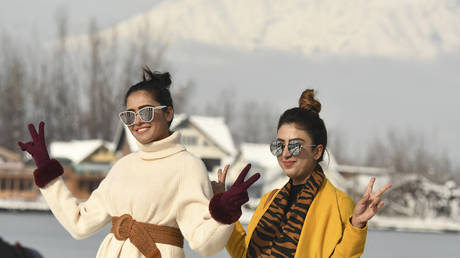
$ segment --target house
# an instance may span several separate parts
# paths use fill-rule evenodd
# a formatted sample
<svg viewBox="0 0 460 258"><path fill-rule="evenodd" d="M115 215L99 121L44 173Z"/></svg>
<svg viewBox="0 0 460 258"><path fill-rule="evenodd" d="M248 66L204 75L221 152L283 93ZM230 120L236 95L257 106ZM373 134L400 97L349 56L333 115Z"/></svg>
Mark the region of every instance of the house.
<svg viewBox="0 0 460 258"><path fill-rule="evenodd" d="M113 144L102 140L74 140L67 142L52 142L50 145L50 156L60 161L64 168L64 173L63 177L67 186L76 198L81 199L87 199L92 191L97 188L97 187L111 167L115 163L118 158L113 151Z"/></svg>
<svg viewBox="0 0 460 258"><path fill-rule="evenodd" d="M22 162L20 154L11 151L5 148L0 147L0 199L17 198L28 199L32 199L36 198L38 194L38 189L34 188L33 176L32 174L33 170L25 167L24 163Z"/></svg>
<svg viewBox="0 0 460 258"><path fill-rule="evenodd" d="M348 183L347 187L345 188L346 192L356 200L360 198L366 189L368 185L371 178L374 177L376 178L373 189L375 191L386 184L390 183L392 176L396 173L393 169L377 167L362 166L348 165L337 165L336 169L343 178L345 178Z"/></svg>
<svg viewBox="0 0 460 258"><path fill-rule="evenodd" d="M64 165L72 165L76 173L96 174L101 173L106 173L117 159L116 155L113 151L113 144L105 141L96 139L97 140L75 140L67 142L52 142L50 145L50 156L59 160Z"/></svg>
<svg viewBox="0 0 460 258"><path fill-rule="evenodd" d="M186 149L198 157L202 159L206 167L209 172L215 171L219 167L229 162L233 159L237 152L229 129L222 117L214 117L180 114L176 114L170 127L170 131L178 131L181 135L181 140ZM123 156L139 150L135 139L127 127L122 125L118 131L115 142L115 151L118 155Z"/></svg>
<svg viewBox="0 0 460 258"><path fill-rule="evenodd" d="M59 160L64 169L63 178L68 188L76 198L83 200L88 198L90 194L100 183L112 165L117 159L114 153L112 144L99 140L77 140L79 141L59 142L52 142L49 146L50 156ZM35 201L39 195L39 191L34 182L33 173L36 167L33 161L23 163L19 154L0 148L0 199L12 200Z"/></svg>
<svg viewBox="0 0 460 258"><path fill-rule="evenodd" d="M23 164L21 160L21 156L17 153L11 151L7 149L0 146L0 170L3 171L8 171L21 169L23 166Z"/></svg>

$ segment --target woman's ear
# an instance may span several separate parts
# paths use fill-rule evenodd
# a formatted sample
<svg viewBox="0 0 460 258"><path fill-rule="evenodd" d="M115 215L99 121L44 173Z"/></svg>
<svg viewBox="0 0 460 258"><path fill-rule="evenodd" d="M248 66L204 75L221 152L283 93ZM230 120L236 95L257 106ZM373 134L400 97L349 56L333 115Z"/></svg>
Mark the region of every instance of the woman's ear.
<svg viewBox="0 0 460 258"><path fill-rule="evenodd" d="M167 122L171 122L173 118L174 113L174 109L171 107L169 105L165 111L165 115Z"/></svg>
<svg viewBox="0 0 460 258"><path fill-rule="evenodd" d="M320 158L324 150L324 146L321 144L320 144L315 147L314 156L313 156L316 161L318 161Z"/></svg>

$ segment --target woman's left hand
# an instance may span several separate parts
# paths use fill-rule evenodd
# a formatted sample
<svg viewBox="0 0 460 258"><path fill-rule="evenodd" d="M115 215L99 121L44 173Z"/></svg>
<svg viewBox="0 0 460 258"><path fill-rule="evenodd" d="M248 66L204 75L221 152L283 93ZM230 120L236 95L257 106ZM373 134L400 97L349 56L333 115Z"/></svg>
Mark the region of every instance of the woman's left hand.
<svg viewBox="0 0 460 258"><path fill-rule="evenodd" d="M352 225L359 228L363 228L366 224L378 211L384 204L383 200L381 198L382 194L391 187L391 184L387 184L374 193L372 193L372 190L375 180L374 176L370 181L366 190L361 199L357 203L354 209L353 214L351 221Z"/></svg>
<svg viewBox="0 0 460 258"><path fill-rule="evenodd" d="M229 168L229 165L225 165L223 172L219 167L218 172L218 182L214 181L211 182L212 189L213 191L213 195L216 195L214 194L225 192L225 184L227 172Z"/></svg>

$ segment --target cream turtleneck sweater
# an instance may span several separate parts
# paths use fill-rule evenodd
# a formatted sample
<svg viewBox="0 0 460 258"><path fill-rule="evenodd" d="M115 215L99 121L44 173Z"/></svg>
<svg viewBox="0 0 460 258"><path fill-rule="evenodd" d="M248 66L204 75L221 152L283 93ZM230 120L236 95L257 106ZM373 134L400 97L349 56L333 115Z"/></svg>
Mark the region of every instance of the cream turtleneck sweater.
<svg viewBox="0 0 460 258"><path fill-rule="evenodd" d="M212 219L208 209L209 201L212 196L212 190L205 167L201 160L186 151L180 143L180 135L176 132L164 139L147 144L138 144L140 151L126 156L119 160L87 201L80 203L75 199L65 185L62 176L51 182L41 191L56 218L74 238L79 239L87 237L99 230L111 222L111 217L129 214L137 221L179 228L192 249L205 256L213 255L224 248L233 230L233 225L224 225ZM96 257L144 257L129 240L123 241L117 240L111 232L103 240ZM157 244L163 258L168 257L184 257L183 249L172 245Z"/></svg>

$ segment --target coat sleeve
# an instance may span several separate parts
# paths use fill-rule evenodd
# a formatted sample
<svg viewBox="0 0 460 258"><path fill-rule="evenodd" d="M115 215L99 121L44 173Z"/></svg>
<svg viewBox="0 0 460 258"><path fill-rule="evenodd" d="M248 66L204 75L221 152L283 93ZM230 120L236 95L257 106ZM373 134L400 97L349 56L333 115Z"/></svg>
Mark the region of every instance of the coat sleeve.
<svg viewBox="0 0 460 258"><path fill-rule="evenodd" d="M40 190L47 202L53 214L64 228L76 239L81 239L87 237L100 230L110 222L111 218L107 211L106 191L108 182L107 178L103 179L98 188L92 192L88 200L81 203L75 198L66 186L61 176L58 178L48 184L45 188L41 188Z"/></svg>
<svg viewBox="0 0 460 258"><path fill-rule="evenodd" d="M246 251L247 247L245 242L246 236L246 232L245 230L239 221L235 223L235 226L228 242L227 241L226 249L230 256L234 258L237 257L243 257Z"/></svg>
<svg viewBox="0 0 460 258"><path fill-rule="evenodd" d="M334 250L334 252L331 257L336 258L359 258L363 254L367 235L367 231L368 227L367 225L363 228L358 228L353 226L350 221L352 214L353 214L354 204L353 200L348 196L342 196L338 199L342 222L343 232L342 238Z"/></svg>
<svg viewBox="0 0 460 258"><path fill-rule="evenodd" d="M212 196L212 190L210 182L208 178L207 171L201 160L191 156L186 156L183 160L183 164L179 186L178 201L176 206L177 212L177 223L184 237L188 242L191 249L204 256L209 256L215 254L224 248L232 232L234 225L227 225L219 223L212 218L209 211L209 202Z"/></svg>
<svg viewBox="0 0 460 258"><path fill-rule="evenodd" d="M243 257L246 253L248 247L249 239L245 239L248 237L244 228L240 222L236 222L231 236L225 248L232 258L239 257ZM250 221L247 229L253 231L257 225L259 221L258 219L262 214L266 205L269 205L267 198L272 198L275 190L272 191L263 195Z"/></svg>

